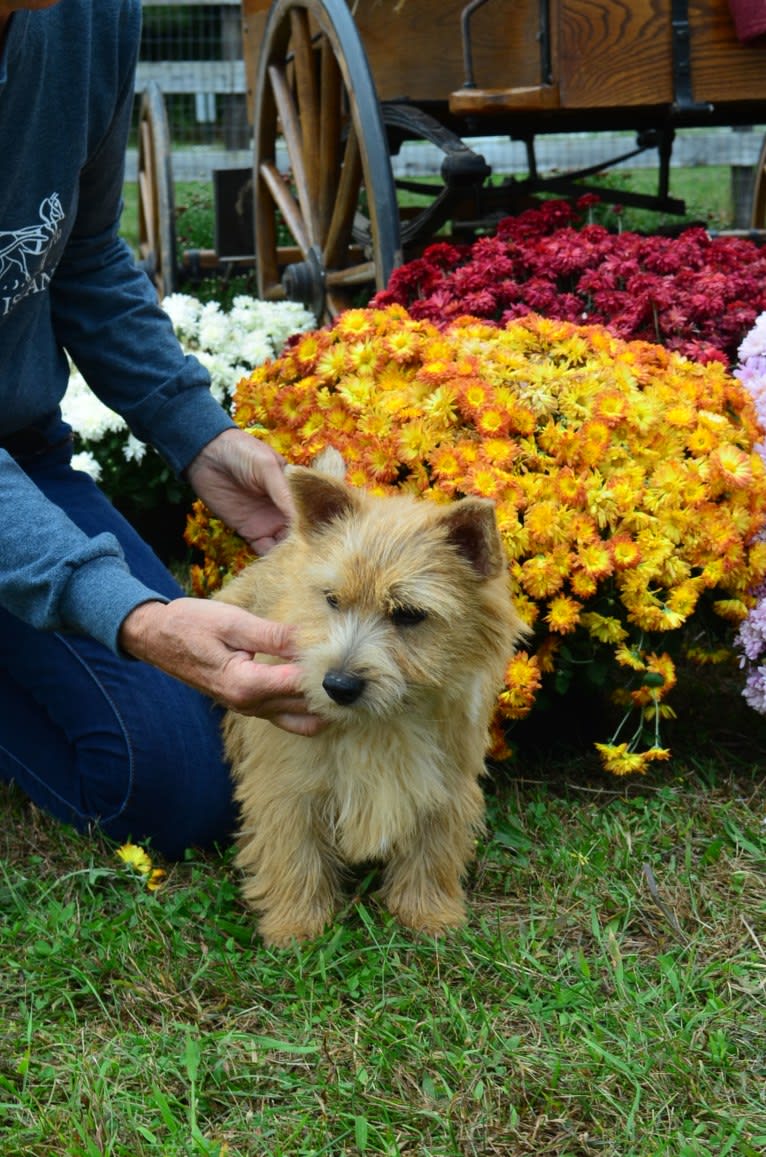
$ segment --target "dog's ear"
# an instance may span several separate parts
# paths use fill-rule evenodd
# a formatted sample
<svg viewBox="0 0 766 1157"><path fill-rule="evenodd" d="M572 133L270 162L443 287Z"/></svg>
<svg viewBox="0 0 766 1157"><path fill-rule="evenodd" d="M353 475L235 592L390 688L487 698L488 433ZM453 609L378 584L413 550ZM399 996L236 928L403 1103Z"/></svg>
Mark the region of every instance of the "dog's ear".
<svg viewBox="0 0 766 1157"><path fill-rule="evenodd" d="M440 509L440 516L446 529L448 539L462 557L466 559L481 578L486 579L495 577L501 573L506 563L505 555L496 525L494 504L488 500L468 497Z"/></svg>
<svg viewBox="0 0 766 1157"><path fill-rule="evenodd" d="M309 468L290 466L286 471L286 476L296 508L296 528L305 538L320 533L331 523L351 514L356 510L358 500L352 489L342 481Z"/></svg>

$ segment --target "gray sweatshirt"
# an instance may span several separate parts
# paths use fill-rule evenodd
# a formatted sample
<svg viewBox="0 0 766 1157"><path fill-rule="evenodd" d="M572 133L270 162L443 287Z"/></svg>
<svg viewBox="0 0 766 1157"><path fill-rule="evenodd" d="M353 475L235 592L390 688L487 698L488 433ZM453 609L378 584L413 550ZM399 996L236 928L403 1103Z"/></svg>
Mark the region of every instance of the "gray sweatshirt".
<svg viewBox="0 0 766 1157"><path fill-rule="evenodd" d="M118 235L126 144L131 114L140 25L140 0L63 0L49 9L13 13L0 60L0 440L56 412L68 381L67 350L98 397L124 417L137 437L154 445L178 474L213 437L234 424L210 394L208 374L195 359L184 355L151 285ZM130 574L116 539L108 533L89 538L43 496L9 454L0 447L0 605L40 630L63 630L88 634L116 651L119 626L132 609L156 595Z"/></svg>

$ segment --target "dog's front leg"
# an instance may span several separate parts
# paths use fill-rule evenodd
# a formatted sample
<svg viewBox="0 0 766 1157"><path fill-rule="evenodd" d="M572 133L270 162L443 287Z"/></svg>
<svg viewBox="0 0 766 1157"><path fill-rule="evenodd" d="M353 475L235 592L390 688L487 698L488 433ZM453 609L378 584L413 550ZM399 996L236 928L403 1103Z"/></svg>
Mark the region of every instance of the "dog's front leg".
<svg viewBox="0 0 766 1157"><path fill-rule="evenodd" d="M291 798L262 804L248 825L246 814L236 864L247 874L243 886L243 896L248 904L260 913L259 930L266 944L282 947L295 940L306 940L319 935L335 914L340 894L340 871L336 856L320 833L320 826L314 822L311 803Z"/></svg>
<svg viewBox="0 0 766 1157"><path fill-rule="evenodd" d="M475 838L482 826L484 806L482 794L476 784L466 784L458 799L423 818L410 839L398 846L389 861L385 872L381 898L391 913L407 926L429 935L439 935L451 928L461 925L465 919L465 899L461 878L467 864L473 855Z"/></svg>

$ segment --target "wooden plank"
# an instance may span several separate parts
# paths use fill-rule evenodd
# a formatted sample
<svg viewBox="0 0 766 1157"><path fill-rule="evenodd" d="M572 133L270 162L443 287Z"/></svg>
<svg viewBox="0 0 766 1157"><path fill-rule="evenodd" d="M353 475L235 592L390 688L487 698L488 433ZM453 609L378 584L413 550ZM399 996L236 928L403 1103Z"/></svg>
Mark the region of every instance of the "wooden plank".
<svg viewBox="0 0 766 1157"><path fill-rule="evenodd" d="M178 6L191 7L203 6L210 7L239 7L241 0L142 0L142 8L153 8L180 7Z"/></svg>
<svg viewBox="0 0 766 1157"><path fill-rule="evenodd" d="M355 21L367 54L380 99L448 100L450 93L464 85L466 77L463 55L460 15L466 0L407 0L399 5L387 0L359 0L354 9ZM494 1L477 10L471 22L474 80L481 89L534 87L541 85L540 48L538 38L539 0L514 0L513 4Z"/></svg>
<svg viewBox="0 0 766 1157"><path fill-rule="evenodd" d="M380 100L447 101L451 92L463 86L466 77L463 57L460 16L466 0L403 0L357 0L351 6ZM538 38L539 0L515 0L511 3L493 0L477 11L471 22L475 80L480 87L529 87L541 84L540 49ZM244 57L250 89L254 83L259 48L270 0L242 0Z"/></svg>
<svg viewBox="0 0 766 1157"><path fill-rule="evenodd" d="M695 100L718 102L766 100L766 41L762 38L756 42L746 45L737 40L727 0L690 0L690 12L692 56L692 77Z"/></svg>
<svg viewBox="0 0 766 1157"><path fill-rule="evenodd" d="M451 94L449 104L450 112L459 116L483 116L515 111L539 111L560 108L560 94L556 85L505 89L461 88Z"/></svg>
<svg viewBox="0 0 766 1157"><path fill-rule="evenodd" d="M670 29L670 0L660 4L653 0L560 0L560 36L558 60L553 72L560 85L562 107L570 109L663 105L672 101L672 83Z"/></svg>
<svg viewBox="0 0 766 1157"><path fill-rule="evenodd" d="M560 0L560 37L558 58L554 74L560 85L562 109L651 107L671 104L674 98L671 11L669 0ZM763 44L743 45L737 40L727 0L689 0L689 14L693 97L696 101L723 104L735 102L766 100L766 48Z"/></svg>
<svg viewBox="0 0 766 1157"><path fill-rule="evenodd" d="M218 93L223 94L242 93L246 92L246 84L244 62L240 60L202 60L198 61L139 61L136 73L136 92L141 92L150 81L156 81L165 93Z"/></svg>

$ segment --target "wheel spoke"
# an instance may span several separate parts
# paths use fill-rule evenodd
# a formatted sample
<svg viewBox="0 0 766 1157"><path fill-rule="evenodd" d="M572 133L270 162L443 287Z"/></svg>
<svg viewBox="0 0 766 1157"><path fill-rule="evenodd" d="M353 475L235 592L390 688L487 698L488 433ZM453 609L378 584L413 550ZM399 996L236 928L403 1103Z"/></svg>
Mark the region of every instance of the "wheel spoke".
<svg viewBox="0 0 766 1157"><path fill-rule="evenodd" d="M286 226L304 254L308 253L311 243L306 231L299 207L286 184L285 180L273 163L263 161L259 169L259 175L268 188L275 205L284 218Z"/></svg>
<svg viewBox="0 0 766 1157"><path fill-rule="evenodd" d="M350 243L354 217L357 205L362 172L361 158L358 139L353 124L349 124L349 129L335 202L325 241L325 262L327 269L332 268L339 264L345 251Z"/></svg>
<svg viewBox="0 0 766 1157"><path fill-rule="evenodd" d="M352 287L368 283L375 277L375 265L373 261L365 261L358 264L327 272L326 277L327 286L336 289L345 286Z"/></svg>
<svg viewBox="0 0 766 1157"><path fill-rule="evenodd" d="M303 231L310 239L309 244L316 239L312 219L312 210L304 161L301 127L297 109L286 80L285 72L273 65L269 69L269 76L275 103L287 151L290 168L297 191L300 210L304 224Z"/></svg>
<svg viewBox="0 0 766 1157"><path fill-rule="evenodd" d="M320 236L324 238L328 236L338 189L342 150L342 105L343 91L340 71L329 41L323 37L321 48L321 83L320 147L321 169L319 194L317 200L317 213Z"/></svg>
<svg viewBox="0 0 766 1157"><path fill-rule="evenodd" d="M142 239L147 248L151 246L152 238L156 237L157 228L155 208L151 194L151 180L148 172L144 170L139 173L139 201L143 227L145 235Z"/></svg>
<svg viewBox="0 0 766 1157"><path fill-rule="evenodd" d="M315 53L312 43L308 12L304 9L292 9L290 13L291 41L294 88L301 131L304 168L309 204L315 206L318 198L321 163L318 151L320 135L319 97Z"/></svg>

